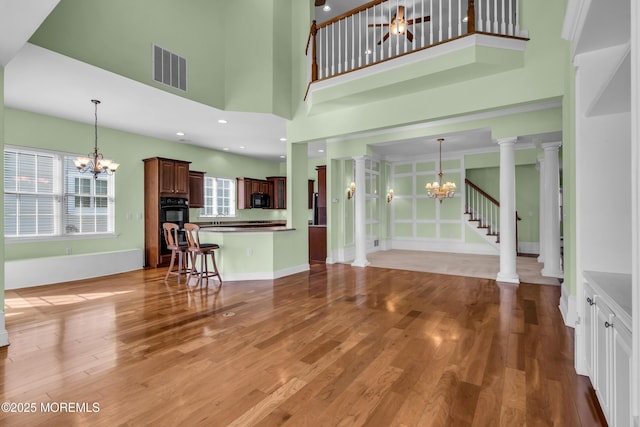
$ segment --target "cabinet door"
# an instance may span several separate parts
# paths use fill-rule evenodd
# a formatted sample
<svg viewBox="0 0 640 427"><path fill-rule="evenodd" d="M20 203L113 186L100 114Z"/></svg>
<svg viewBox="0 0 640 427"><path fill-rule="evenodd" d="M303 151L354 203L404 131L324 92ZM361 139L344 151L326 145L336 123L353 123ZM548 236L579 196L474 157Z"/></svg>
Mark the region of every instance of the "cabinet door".
<svg viewBox="0 0 640 427"><path fill-rule="evenodd" d="M595 293L589 285L585 282L584 291L585 295L584 308L584 317L585 353L586 364L588 375L591 380L592 385L595 384L594 369L595 364L594 361L594 336L596 332L594 323L595 313Z"/></svg>
<svg viewBox="0 0 640 427"><path fill-rule="evenodd" d="M175 195L178 197L182 197L187 198L189 191L189 164L185 162L175 162Z"/></svg>
<svg viewBox="0 0 640 427"><path fill-rule="evenodd" d="M596 315L594 318L595 324L594 345L595 355L594 360L595 364L594 369L594 373L595 381L593 385L606 418L610 421L611 403L611 393L610 388L612 344L611 333L611 326L613 316L612 312L603 300L596 296L595 301L595 311Z"/></svg>
<svg viewBox="0 0 640 427"><path fill-rule="evenodd" d="M204 207L204 172L189 171L189 208L200 208Z"/></svg>
<svg viewBox="0 0 640 427"><path fill-rule="evenodd" d="M251 194L256 193L260 193L261 191L261 182L258 180L251 180Z"/></svg>
<svg viewBox="0 0 640 427"><path fill-rule="evenodd" d="M172 196L175 191L175 162L171 160L159 159L159 191L161 195Z"/></svg>
<svg viewBox="0 0 640 427"><path fill-rule="evenodd" d="M630 380L632 372L632 337L631 332L619 321L610 327L612 334L612 358L611 405L611 426L629 426L633 425L633 419L631 413L631 385Z"/></svg>
<svg viewBox="0 0 640 427"><path fill-rule="evenodd" d="M267 181L260 181L260 191L258 192L265 194L270 194L270 189L269 182Z"/></svg>

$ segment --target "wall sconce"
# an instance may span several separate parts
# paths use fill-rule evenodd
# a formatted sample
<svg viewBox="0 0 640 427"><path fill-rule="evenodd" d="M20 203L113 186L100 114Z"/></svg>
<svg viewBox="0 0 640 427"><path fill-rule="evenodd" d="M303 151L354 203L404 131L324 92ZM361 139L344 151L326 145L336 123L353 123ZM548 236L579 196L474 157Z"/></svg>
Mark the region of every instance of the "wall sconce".
<svg viewBox="0 0 640 427"><path fill-rule="evenodd" d="M355 194L355 184L356 183L352 182L351 183L346 189L346 195L348 200L350 200Z"/></svg>
<svg viewBox="0 0 640 427"><path fill-rule="evenodd" d="M393 189L390 189L387 194L387 203L390 203L392 200L393 199L394 191Z"/></svg>

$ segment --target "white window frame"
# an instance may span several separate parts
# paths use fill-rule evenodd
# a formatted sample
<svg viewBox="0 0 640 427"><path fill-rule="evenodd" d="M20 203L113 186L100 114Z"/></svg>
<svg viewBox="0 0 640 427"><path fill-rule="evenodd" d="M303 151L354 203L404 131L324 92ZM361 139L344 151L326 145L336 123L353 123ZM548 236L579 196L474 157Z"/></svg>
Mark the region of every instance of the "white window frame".
<svg viewBox="0 0 640 427"><path fill-rule="evenodd" d="M115 225L115 175L108 176L107 195L107 232L66 233L65 228L65 200L68 195L65 191L65 183L68 178L73 179L77 174L65 174L64 161L67 157L76 158L78 154L48 150L37 148L6 145L3 151L3 157L6 151L21 153L49 155L54 157L53 171L54 223L54 233L45 235L5 236L5 243L18 243L63 240L76 240L102 238L111 238L116 236ZM6 191L6 185L4 194L22 194L18 191ZM79 177L94 179L92 174L84 174ZM87 196L93 198L95 204L95 194Z"/></svg>
<svg viewBox="0 0 640 427"><path fill-rule="evenodd" d="M204 185L204 207L200 209L200 217L216 217L233 218L237 216L236 197L236 186L237 184L235 179L220 177L213 177L205 176ZM218 185L223 182L228 182L230 186L229 206L230 210L230 214L219 213L219 207L217 203L217 197ZM207 195L209 189L211 189L212 196Z"/></svg>

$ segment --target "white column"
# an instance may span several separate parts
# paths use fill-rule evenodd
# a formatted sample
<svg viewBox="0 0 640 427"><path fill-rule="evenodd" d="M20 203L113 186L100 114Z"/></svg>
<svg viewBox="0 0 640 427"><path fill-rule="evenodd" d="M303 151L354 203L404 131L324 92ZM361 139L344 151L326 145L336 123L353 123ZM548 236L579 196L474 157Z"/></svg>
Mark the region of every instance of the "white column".
<svg viewBox="0 0 640 427"><path fill-rule="evenodd" d="M558 153L561 142L548 143L542 144L544 151L544 188L540 190L545 193L545 233L543 241L544 243L544 266L541 272L542 276L563 278L561 262L560 247L560 223L559 200L560 195L559 180L559 160Z"/></svg>
<svg viewBox="0 0 640 427"><path fill-rule="evenodd" d="M355 259L351 265L357 267L366 267L369 263L366 257L366 204L365 161L365 156L354 157L355 171L355 210Z"/></svg>
<svg viewBox="0 0 640 427"><path fill-rule="evenodd" d="M498 140L500 151L500 261L500 270L496 279L499 282L503 282L519 284L519 277L517 273L516 226L515 211L515 153L514 153L516 138L504 138Z"/></svg>
<svg viewBox="0 0 640 427"><path fill-rule="evenodd" d="M539 256L537 259L538 264L544 262L544 256L545 218L546 216L544 184L545 171L544 164L544 158L542 157L537 159L536 167L539 173Z"/></svg>

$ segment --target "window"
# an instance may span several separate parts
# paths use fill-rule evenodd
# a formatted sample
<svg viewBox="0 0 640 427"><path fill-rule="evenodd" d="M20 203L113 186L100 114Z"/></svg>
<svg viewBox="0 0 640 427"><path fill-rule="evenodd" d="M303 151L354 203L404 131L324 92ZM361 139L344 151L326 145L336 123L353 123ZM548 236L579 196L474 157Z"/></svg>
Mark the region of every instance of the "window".
<svg viewBox="0 0 640 427"><path fill-rule="evenodd" d="M97 179L90 175L80 173L73 164L74 156L60 153L26 149L6 146L4 151L5 207L5 238L31 238L114 233L114 176L99 175Z"/></svg>
<svg viewBox="0 0 640 427"><path fill-rule="evenodd" d="M236 198L235 180L223 178L205 177L204 186L204 191L205 207L201 209L200 215L204 217L228 216L235 217Z"/></svg>

